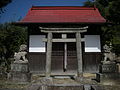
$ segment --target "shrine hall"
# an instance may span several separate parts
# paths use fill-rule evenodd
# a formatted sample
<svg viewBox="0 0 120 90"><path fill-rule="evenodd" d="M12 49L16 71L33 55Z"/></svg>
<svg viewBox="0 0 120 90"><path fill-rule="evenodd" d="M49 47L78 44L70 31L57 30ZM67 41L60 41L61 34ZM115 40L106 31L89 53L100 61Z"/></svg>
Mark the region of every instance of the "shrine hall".
<svg viewBox="0 0 120 90"><path fill-rule="evenodd" d="M97 8L93 7L70 6L69 6L32 6L29 10L25 17L20 21L16 22L17 26L18 25L26 26L28 31L28 55L29 69L31 73L35 73L48 77L56 75L75 75L79 76L84 73L98 73L99 71L99 66L101 62L102 54L102 47L101 49L102 44L101 39L102 41L101 32L100 34L101 28L101 26L105 24L106 20L101 16L99 11Z"/></svg>

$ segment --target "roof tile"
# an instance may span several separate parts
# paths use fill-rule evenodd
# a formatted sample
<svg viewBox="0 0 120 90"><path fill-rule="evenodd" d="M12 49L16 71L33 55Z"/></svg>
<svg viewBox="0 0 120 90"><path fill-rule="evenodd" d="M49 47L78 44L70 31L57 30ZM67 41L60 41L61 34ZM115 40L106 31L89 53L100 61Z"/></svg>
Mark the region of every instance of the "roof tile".
<svg viewBox="0 0 120 90"><path fill-rule="evenodd" d="M64 6L59 7L61 6L57 7L59 6L43 7L33 6L28 12L26 16L20 21L18 22L21 23L105 23L106 21L100 14L97 8L89 7L72 6L71 7L69 6L63 7Z"/></svg>

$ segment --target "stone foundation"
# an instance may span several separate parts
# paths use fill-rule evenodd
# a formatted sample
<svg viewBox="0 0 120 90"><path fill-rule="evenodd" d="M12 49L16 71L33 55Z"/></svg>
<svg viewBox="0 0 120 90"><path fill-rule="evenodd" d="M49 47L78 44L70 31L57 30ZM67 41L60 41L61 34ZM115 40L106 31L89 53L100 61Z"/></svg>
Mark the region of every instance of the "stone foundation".
<svg viewBox="0 0 120 90"><path fill-rule="evenodd" d="M19 82L17 83L22 82L30 82L31 80L31 74L29 73L28 64L29 63L15 63L11 64L11 71L8 76L8 79L12 80L14 82Z"/></svg>
<svg viewBox="0 0 120 90"><path fill-rule="evenodd" d="M97 73L96 76L97 81L98 81L103 84L108 85L114 85L118 83L119 83L120 79L120 74L118 73L108 73L100 74L102 73Z"/></svg>
<svg viewBox="0 0 120 90"><path fill-rule="evenodd" d="M31 78L31 74L30 73L26 73L16 72L11 72L11 76L10 79L15 82L30 82Z"/></svg>

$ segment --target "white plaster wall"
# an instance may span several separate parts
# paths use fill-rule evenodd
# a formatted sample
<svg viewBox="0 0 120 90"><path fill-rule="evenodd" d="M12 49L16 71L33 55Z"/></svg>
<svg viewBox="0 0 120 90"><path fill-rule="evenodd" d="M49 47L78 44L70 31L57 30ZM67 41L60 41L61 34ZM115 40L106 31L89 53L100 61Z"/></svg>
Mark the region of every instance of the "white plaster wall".
<svg viewBox="0 0 120 90"><path fill-rule="evenodd" d="M29 52L45 52L46 51L45 46L45 42L42 41L43 38L45 38L45 35L30 35L29 39L30 37L29 42Z"/></svg>
<svg viewBox="0 0 120 90"><path fill-rule="evenodd" d="M100 35L85 35L85 52L101 52L101 48L100 39Z"/></svg>

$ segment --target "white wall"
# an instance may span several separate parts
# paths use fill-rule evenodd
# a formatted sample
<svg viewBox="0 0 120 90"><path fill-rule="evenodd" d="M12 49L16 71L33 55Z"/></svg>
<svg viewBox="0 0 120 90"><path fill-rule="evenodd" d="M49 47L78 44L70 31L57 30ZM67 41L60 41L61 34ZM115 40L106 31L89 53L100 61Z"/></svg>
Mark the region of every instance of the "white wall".
<svg viewBox="0 0 120 90"><path fill-rule="evenodd" d="M85 35L85 52L101 52L101 48L100 39L100 35Z"/></svg>
<svg viewBox="0 0 120 90"><path fill-rule="evenodd" d="M30 37L29 42L29 52L45 52L46 51L45 46L45 42L42 41L42 38L45 38L45 35L30 35L29 39Z"/></svg>

